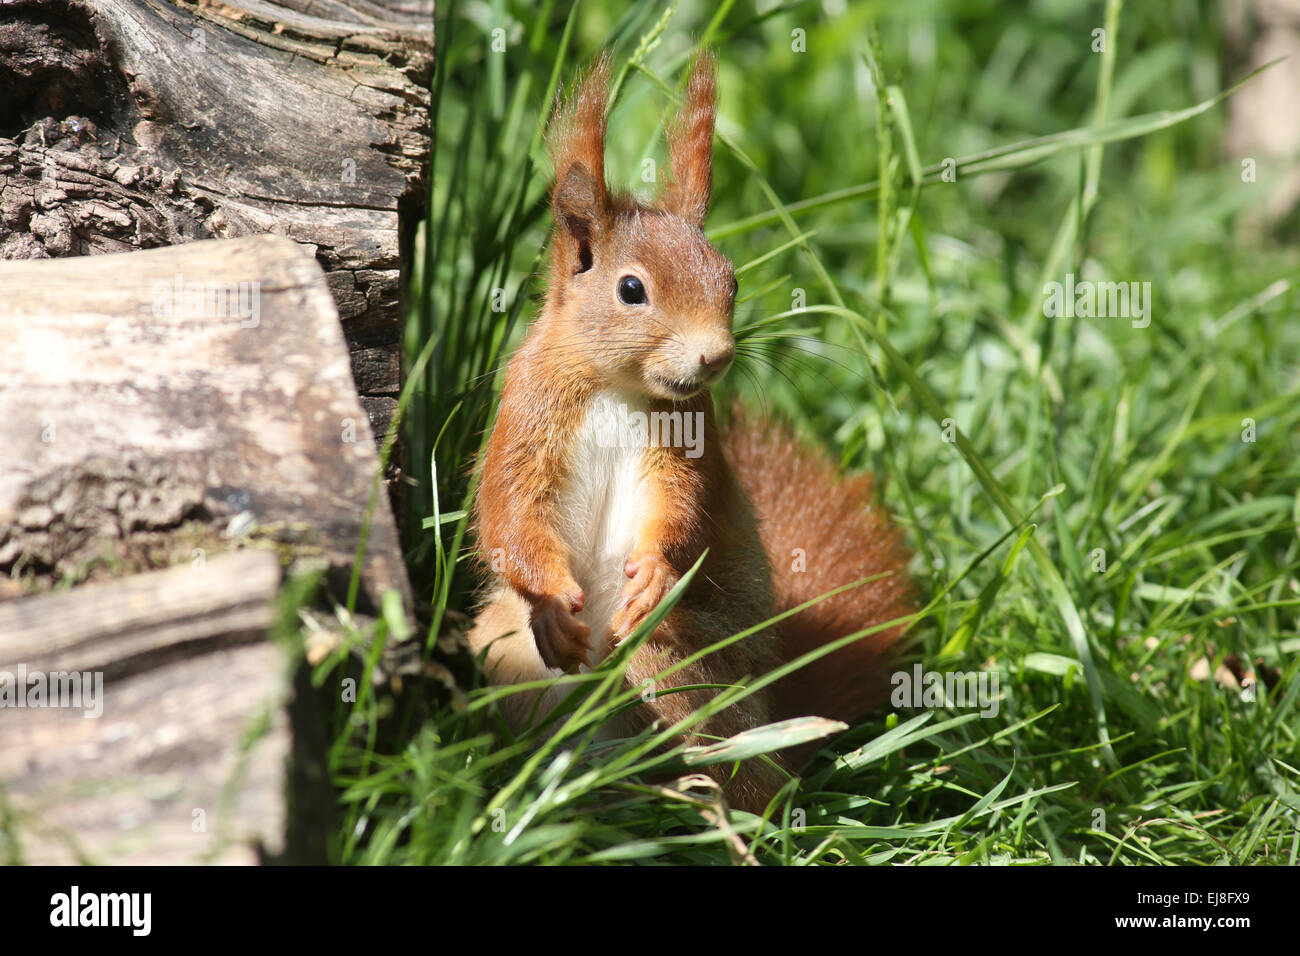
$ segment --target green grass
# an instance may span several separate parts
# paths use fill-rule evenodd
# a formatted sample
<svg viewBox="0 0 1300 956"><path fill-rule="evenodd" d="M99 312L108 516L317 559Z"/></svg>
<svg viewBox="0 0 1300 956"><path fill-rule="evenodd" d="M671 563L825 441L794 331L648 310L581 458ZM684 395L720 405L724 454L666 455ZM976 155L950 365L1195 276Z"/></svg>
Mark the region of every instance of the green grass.
<svg viewBox="0 0 1300 956"><path fill-rule="evenodd" d="M717 50L722 98L709 235L743 272L737 319L744 359L721 391L794 423L849 469L872 469L916 556L913 570L930 602L912 629L912 654L930 670L997 672L1003 697L996 717L961 708L885 709L833 741L761 819L722 808L693 773L710 756L655 749L656 738L593 745L600 722L636 696L619 690L617 659L575 687L562 736L510 741L491 704L507 690L478 688L433 711L370 687L338 707L332 767L344 807L335 858L346 863L910 863L1295 864L1300 853L1300 682L1300 336L1294 218L1260 234L1243 224L1279 172L1262 160L1253 185L1222 147L1228 107L1216 98L1243 77L1218 34L1217 4L1038 3L1009 20L995 3L855 3L833 18L817 3L732 4L604 5L449 3L440 11L432 211L411 278L405 427L415 491L405 524L416 591L432 609L424 652L462 628L475 588L466 518L474 488L469 466L491 423L499 370L537 307L539 258L549 225L539 123L558 83L605 45L615 50L619 96L611 116L610 177L632 186L647 155L663 159L659 129L695 43ZM1151 322L1045 316L1043 286L1068 272L1090 280L1151 282ZM1202 657L1215 669L1230 654L1280 675L1254 698L1195 674ZM343 673L333 658L316 676L332 688ZM1093 28L1107 29L1106 53L1091 51ZM406 626L391 607L380 637ZM806 53L791 49L795 29L805 31Z"/></svg>

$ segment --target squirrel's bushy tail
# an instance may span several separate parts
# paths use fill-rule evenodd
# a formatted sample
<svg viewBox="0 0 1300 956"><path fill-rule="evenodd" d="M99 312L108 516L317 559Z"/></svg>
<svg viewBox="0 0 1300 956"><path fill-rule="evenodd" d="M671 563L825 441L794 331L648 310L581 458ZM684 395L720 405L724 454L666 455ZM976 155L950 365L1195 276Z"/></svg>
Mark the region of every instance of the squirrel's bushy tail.
<svg viewBox="0 0 1300 956"><path fill-rule="evenodd" d="M777 609L781 612L855 581L890 571L888 575L821 601L780 623L782 658L787 662L819 646L915 610L906 567L909 557L899 533L873 495L871 476L841 477L826 456L802 444L786 427L748 420L738 409L726 434L727 450L740 484L753 504L763 545L771 563ZM852 721L885 699L889 687L888 649L902 634L898 626L865 637L803 667L774 685L774 718L810 715Z"/></svg>

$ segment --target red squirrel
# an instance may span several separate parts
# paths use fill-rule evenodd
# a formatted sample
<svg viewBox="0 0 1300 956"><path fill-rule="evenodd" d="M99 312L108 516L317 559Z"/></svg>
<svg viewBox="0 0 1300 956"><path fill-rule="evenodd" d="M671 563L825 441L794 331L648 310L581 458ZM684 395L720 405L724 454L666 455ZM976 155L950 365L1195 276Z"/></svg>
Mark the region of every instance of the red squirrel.
<svg viewBox="0 0 1300 956"><path fill-rule="evenodd" d="M732 683L764 673L814 648L913 610L900 535L874 500L869 477L841 479L830 461L796 441L784 427L740 416L724 431L715 418L710 388L724 375L736 354L732 326L737 284L733 266L701 232L711 200L716 79L712 56L705 52L693 64L683 106L667 133L670 180L653 205L608 189L603 165L610 59L601 56L565 103L558 103L546 133L554 168L549 274L543 307L506 371L496 421L483 455L474 516L480 555L492 563L494 583L473 625L469 641L494 683L530 682L595 665L632 632L707 549L707 557L676 606L630 659L625 678L633 686L709 645L843 585L889 571L691 664L657 687ZM688 742L703 743L795 715L855 719L882 700L887 686L885 653L901 632L896 626L860 640L795 672L696 725ZM782 769L758 758L718 772L732 804L759 813L788 777ZM695 690L661 695L628 714L618 732L632 733L656 719L665 726L689 716L717 691ZM611 440L610 422L681 422L675 441ZM516 729L550 708L521 693L504 699L505 716Z"/></svg>

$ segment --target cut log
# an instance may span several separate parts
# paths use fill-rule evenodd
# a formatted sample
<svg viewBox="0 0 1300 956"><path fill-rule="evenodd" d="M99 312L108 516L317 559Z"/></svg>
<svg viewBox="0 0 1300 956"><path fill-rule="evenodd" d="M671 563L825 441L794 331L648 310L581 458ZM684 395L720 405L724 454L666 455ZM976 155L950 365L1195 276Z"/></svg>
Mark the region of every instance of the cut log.
<svg viewBox="0 0 1300 956"><path fill-rule="evenodd" d="M201 560L246 541L274 544L286 557L317 556L327 563L336 596L346 592L358 542L368 527L360 608L374 608L383 592L395 588L410 608L410 592L386 495L373 494L379 456L353 386L350 363L331 298L314 256L289 239L268 236L214 241L122 255L0 265L0 571L9 577L9 592Z"/></svg>
<svg viewBox="0 0 1300 956"><path fill-rule="evenodd" d="M27 598L0 604L0 667L23 665L33 671L97 671L109 681L147 669L197 642L258 640L264 637L271 622L271 603L280 579L279 560L271 550L234 552L164 571L128 577L110 585L90 585L59 594Z"/></svg>
<svg viewBox="0 0 1300 956"><path fill-rule="evenodd" d="M424 178L430 141L428 85L433 63L433 0L327 0L315 3L269 0L5 0L0 25L0 259L29 259L131 251L212 238L278 233L308 245L324 268L357 361L357 382L380 436L386 430L399 380L399 265L426 203Z"/></svg>
<svg viewBox="0 0 1300 956"><path fill-rule="evenodd" d="M187 566L0 604L0 715L5 743L0 749L0 785L6 796L10 863L253 863L303 845L286 814L286 774L291 758L309 759L291 735L289 669L283 650L267 640L281 565L272 551L250 549ZM321 787L310 797L319 804L330 797Z"/></svg>

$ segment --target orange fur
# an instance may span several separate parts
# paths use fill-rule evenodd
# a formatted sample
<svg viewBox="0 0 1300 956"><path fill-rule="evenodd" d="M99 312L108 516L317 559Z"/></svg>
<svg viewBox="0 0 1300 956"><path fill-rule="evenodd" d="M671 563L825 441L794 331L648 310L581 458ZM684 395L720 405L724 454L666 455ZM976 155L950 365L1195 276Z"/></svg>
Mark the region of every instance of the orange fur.
<svg viewBox="0 0 1300 956"><path fill-rule="evenodd" d="M547 132L547 142L555 173L553 187L562 182L571 165L580 164L593 173L596 187L601 193L605 193L604 147L606 128L605 114L611 68L610 55L604 54L596 60L584 78L579 78L577 92L567 101L558 99Z"/></svg>
<svg viewBox="0 0 1300 956"><path fill-rule="evenodd" d="M825 454L810 449L783 427L748 421L739 409L727 434L728 455L758 518L760 535L772 566L775 603L780 611L788 610L866 577L874 579L815 604L780 623L781 657L787 661L863 629L902 617L913 611L911 583L905 572L909 557L895 528L874 498L871 476L841 477ZM775 685L776 711L782 717L812 714L845 721L856 720L887 697L888 680L887 652L902 634L899 626L864 637L805 666Z"/></svg>
<svg viewBox="0 0 1300 956"><path fill-rule="evenodd" d="M616 732L632 733L652 721L673 723L686 719L712 698L713 690L666 692L687 685L734 684L770 671L803 651L901 613L907 602L899 538L870 499L869 479L838 480L831 464L769 427L740 424L723 435L708 391L735 356L731 326L736 286L733 267L700 232L710 197L715 84L711 57L698 57L668 143L673 176L659 204L646 205L607 189L603 157L609 60L603 56L555 114L547 137L555 164L550 277L542 310L506 371L498 416L484 453L474 518L480 551L495 579L469 637L495 682L533 681L592 664L624 640L707 550L705 561L680 602L629 661L627 679L635 685L678 663L678 673L658 682L659 697L626 715ZM879 657L897 630L861 641L705 720L687 738L692 743L727 737L788 715L856 716L874 701L881 676ZM625 454L593 442L593 409L630 402L646 413L697 415L703 431L696 455L680 444L654 445ZM897 574L806 610L790 620L686 665L695 652L838 585L885 568ZM727 783L727 794L740 807L759 812L786 778L779 766L751 759ZM536 697L515 696L504 704L507 718L518 727L526 721ZM807 551L807 572L793 570L789 552L797 546ZM625 295L629 278L640 286Z"/></svg>
<svg viewBox="0 0 1300 956"><path fill-rule="evenodd" d="M685 94L685 104L669 128L667 137L670 162L670 180L662 199L663 208L699 225L703 225L711 199L712 187L711 152L715 120L716 83L712 55L706 51L696 60Z"/></svg>

